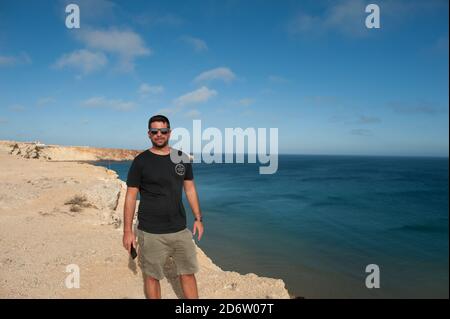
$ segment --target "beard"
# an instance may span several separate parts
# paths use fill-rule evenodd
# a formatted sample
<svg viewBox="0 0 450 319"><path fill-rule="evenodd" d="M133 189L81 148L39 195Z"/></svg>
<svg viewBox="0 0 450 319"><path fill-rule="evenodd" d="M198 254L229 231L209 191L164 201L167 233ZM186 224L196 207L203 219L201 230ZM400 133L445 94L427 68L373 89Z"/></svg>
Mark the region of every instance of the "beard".
<svg viewBox="0 0 450 319"><path fill-rule="evenodd" d="M156 142L152 140L151 140L153 147L158 148L163 148L168 145L168 140L167 140L161 144L159 144Z"/></svg>

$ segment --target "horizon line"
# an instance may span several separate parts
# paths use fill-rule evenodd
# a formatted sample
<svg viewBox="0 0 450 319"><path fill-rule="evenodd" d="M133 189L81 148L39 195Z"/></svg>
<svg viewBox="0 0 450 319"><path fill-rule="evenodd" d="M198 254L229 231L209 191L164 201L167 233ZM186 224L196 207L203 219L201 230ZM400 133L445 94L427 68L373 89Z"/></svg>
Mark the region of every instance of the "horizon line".
<svg viewBox="0 0 450 319"><path fill-rule="evenodd" d="M355 154L347 153L349 154L315 153L300 153L282 152L278 152L278 155L311 156L346 156L369 157L402 157L425 158L435 158L448 159L450 155L416 155L382 154ZM131 148L111 147L100 146L80 145L51 144L46 144L49 146L54 146L77 147L82 147L114 149L118 149L134 151L143 151L149 148L135 149ZM31 143L41 143L41 140L25 141L4 139L0 139L1 142L10 142ZM225 155L223 154L242 155L258 155L258 153L222 153L222 152L218 154ZM196 156L202 153L195 153L191 152L190 154ZM268 156L267 152L264 154Z"/></svg>

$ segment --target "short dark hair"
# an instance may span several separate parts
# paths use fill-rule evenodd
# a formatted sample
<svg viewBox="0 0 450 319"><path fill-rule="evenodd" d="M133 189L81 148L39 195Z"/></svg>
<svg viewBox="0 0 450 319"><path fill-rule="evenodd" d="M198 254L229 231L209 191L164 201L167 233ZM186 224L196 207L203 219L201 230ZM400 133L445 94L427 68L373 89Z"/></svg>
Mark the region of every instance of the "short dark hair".
<svg viewBox="0 0 450 319"><path fill-rule="evenodd" d="M154 122L161 122L166 123L168 128L170 128L170 124L169 120L166 116L162 115L155 115L150 118L148 124L148 129L152 128L151 127L151 123Z"/></svg>

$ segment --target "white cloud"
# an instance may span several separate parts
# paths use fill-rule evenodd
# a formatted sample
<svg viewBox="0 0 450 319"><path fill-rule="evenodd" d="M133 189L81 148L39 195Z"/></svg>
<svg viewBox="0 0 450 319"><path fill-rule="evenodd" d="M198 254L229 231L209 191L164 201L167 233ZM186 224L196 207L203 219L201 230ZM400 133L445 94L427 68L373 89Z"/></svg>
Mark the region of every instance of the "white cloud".
<svg viewBox="0 0 450 319"><path fill-rule="evenodd" d="M146 96L150 94L160 94L164 92L164 87L160 85L157 85L153 86L146 83L142 83L144 84L141 84L138 90L138 92L142 97Z"/></svg>
<svg viewBox="0 0 450 319"><path fill-rule="evenodd" d="M94 0L96 1L88 0L79 0L75 1L71 0L63 0L61 7L65 8L68 4L72 3L76 3L80 7L81 13L81 23L90 22L94 22L98 23L100 20L111 21L116 17L115 10L121 8L112 1L106 0ZM63 15L64 19L66 18L66 15Z"/></svg>
<svg viewBox="0 0 450 319"><path fill-rule="evenodd" d="M354 129L350 131L350 134L360 136L370 136L372 135L372 131L367 129Z"/></svg>
<svg viewBox="0 0 450 319"><path fill-rule="evenodd" d="M409 114L422 114L435 115L441 113L448 113L448 107L443 107L435 103L429 101L423 100L416 101L409 102L403 101L399 101L389 102L388 105L392 110L398 113Z"/></svg>
<svg viewBox="0 0 450 319"><path fill-rule="evenodd" d="M125 56L131 56L148 55L151 51L147 48L139 35L131 31L121 31L112 29L108 31L92 30L87 31L81 34L81 38L83 42L90 47L105 51L119 54Z"/></svg>
<svg viewBox="0 0 450 319"><path fill-rule="evenodd" d="M287 79L281 76L274 75L270 75L268 78L269 81L273 83L285 83L290 82Z"/></svg>
<svg viewBox="0 0 450 319"><path fill-rule="evenodd" d="M180 108L163 108L161 109L160 109L156 112L157 114L168 115L175 114L178 110L179 112Z"/></svg>
<svg viewBox="0 0 450 319"><path fill-rule="evenodd" d="M135 103L130 101L124 101L120 99L107 99L103 97L93 97L82 102L82 105L86 107L101 108L108 108L121 111L128 111L134 108L135 107Z"/></svg>
<svg viewBox="0 0 450 319"><path fill-rule="evenodd" d="M10 106L9 105L9 110L16 112L21 112L25 110L25 107L23 105L19 104L15 104Z"/></svg>
<svg viewBox="0 0 450 319"><path fill-rule="evenodd" d="M362 37L367 36L372 32L365 27L365 19L370 14L365 12L365 7L372 2L361 0L336 0L324 2L328 5L320 14L313 14L302 11L298 12L296 16L288 22L287 27L288 32L292 34L313 35L317 35L331 33L339 33L347 36L356 37ZM421 20L426 15L433 14L440 11L448 11L448 1L432 1L411 0L407 1L383 1L380 3L382 28L386 29L405 22L415 23L409 19L419 14Z"/></svg>
<svg viewBox="0 0 450 319"><path fill-rule="evenodd" d="M288 27L288 31L293 34L307 33L313 31L317 31L322 28L323 21L320 17L316 16L309 15L303 12L299 12L289 23Z"/></svg>
<svg viewBox="0 0 450 319"><path fill-rule="evenodd" d="M361 0L345 0L341 1L336 1L329 7L325 11L322 15L313 15L303 12L299 12L294 19L291 20L288 25L288 31L293 34L321 34L335 31L346 35L355 36L363 36L368 34L368 30L365 26L365 19L367 14L365 11L366 3Z"/></svg>
<svg viewBox="0 0 450 319"><path fill-rule="evenodd" d="M0 117L0 124L7 124L9 121L5 118Z"/></svg>
<svg viewBox="0 0 450 319"><path fill-rule="evenodd" d="M193 48L194 51L199 52L208 50L208 47L205 41L201 39L189 36L185 36L181 38L183 41Z"/></svg>
<svg viewBox="0 0 450 319"><path fill-rule="evenodd" d="M231 82L232 81L237 77L235 75L229 68L225 67L220 67L210 70L206 71L197 76L194 80L196 82L200 82L216 80L221 80L227 83Z"/></svg>
<svg viewBox="0 0 450 319"><path fill-rule="evenodd" d="M253 110L249 109L246 110L240 113L240 116L244 116L246 117L250 116L252 117L256 115L256 114Z"/></svg>
<svg viewBox="0 0 450 319"><path fill-rule="evenodd" d="M59 69L67 67L76 69L80 71L84 74L87 74L102 68L108 63L107 57L101 52L92 52L85 49L81 49L64 55L55 62L54 67Z"/></svg>
<svg viewBox="0 0 450 319"><path fill-rule="evenodd" d="M26 52L21 52L20 54L16 56L12 56L0 55L0 67L5 66L12 66L26 64L31 64L32 62L31 58L29 56Z"/></svg>
<svg viewBox="0 0 450 319"><path fill-rule="evenodd" d="M53 97L46 97L38 99L37 104L39 106L44 106L52 103L56 101L55 100Z"/></svg>
<svg viewBox="0 0 450 319"><path fill-rule="evenodd" d="M381 121L381 119L377 117L361 115L355 123L358 124L365 124L380 123Z"/></svg>
<svg viewBox="0 0 450 319"><path fill-rule="evenodd" d="M249 106L254 103L254 99L250 98L244 98L242 99L241 99L235 102L236 105L241 106Z"/></svg>
<svg viewBox="0 0 450 319"><path fill-rule="evenodd" d="M198 118L202 115L201 114L198 110L194 109L186 113L186 116L190 118Z"/></svg>
<svg viewBox="0 0 450 319"><path fill-rule="evenodd" d="M360 35L368 30L366 29L365 22L366 14L365 9L366 5L364 1L360 0L346 0L333 6L329 12L325 20L325 27L331 29L339 29L341 32L352 35Z"/></svg>
<svg viewBox="0 0 450 319"><path fill-rule="evenodd" d="M195 104L205 102L209 100L211 98L217 95L217 91L213 90L210 89L204 86L202 86L202 87L194 91L185 94L179 97L174 100L175 105L180 106L182 106L190 104Z"/></svg>
<svg viewBox="0 0 450 319"><path fill-rule="evenodd" d="M84 44L90 48L118 55L119 59L119 68L123 71L134 71L134 58L141 56L146 56L152 53L151 49L147 48L143 40L140 35L132 31L121 31L116 29L104 30L96 30L88 29L80 33L79 38Z"/></svg>
<svg viewBox="0 0 450 319"><path fill-rule="evenodd" d="M159 14L154 14L144 13L139 15L134 18L134 21L141 25L148 26L178 26L182 24L184 20L175 14L171 13Z"/></svg>
<svg viewBox="0 0 450 319"><path fill-rule="evenodd" d="M340 115L335 115L330 118L330 122L336 123L341 122L347 125L356 125L354 124L361 125L374 124L381 123L382 119L378 117L374 116L361 115L357 116L357 119L354 119L353 115L352 117Z"/></svg>
<svg viewBox="0 0 450 319"><path fill-rule="evenodd" d="M15 64L17 58L13 56L0 56L0 66L10 66Z"/></svg>

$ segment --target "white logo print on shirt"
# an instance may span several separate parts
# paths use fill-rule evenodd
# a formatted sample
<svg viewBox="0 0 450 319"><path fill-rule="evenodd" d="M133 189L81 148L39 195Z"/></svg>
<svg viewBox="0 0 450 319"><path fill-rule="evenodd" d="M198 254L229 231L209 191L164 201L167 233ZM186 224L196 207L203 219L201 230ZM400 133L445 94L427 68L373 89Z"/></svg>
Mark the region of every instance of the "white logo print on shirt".
<svg viewBox="0 0 450 319"><path fill-rule="evenodd" d="M175 168L175 172L179 175L181 176L185 174L185 166L182 164L180 163L176 165Z"/></svg>

